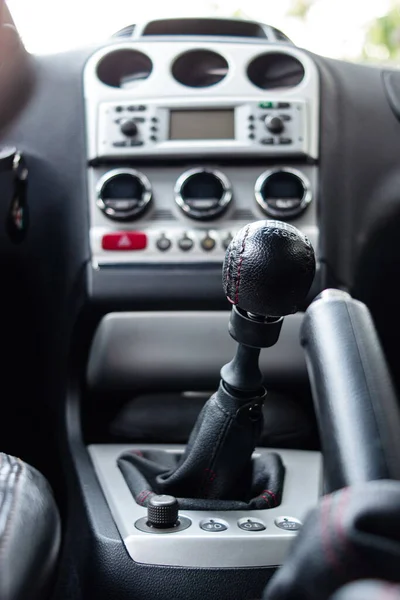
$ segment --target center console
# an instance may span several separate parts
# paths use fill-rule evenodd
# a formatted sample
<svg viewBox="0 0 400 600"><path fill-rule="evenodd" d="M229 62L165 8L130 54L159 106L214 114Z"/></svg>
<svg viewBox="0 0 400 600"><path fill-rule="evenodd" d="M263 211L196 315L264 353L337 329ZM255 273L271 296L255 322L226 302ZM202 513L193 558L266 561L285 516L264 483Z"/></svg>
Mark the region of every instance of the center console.
<svg viewBox="0 0 400 600"><path fill-rule="evenodd" d="M293 314L305 308L318 261L319 77L312 59L271 28L255 26L238 35L233 22L204 20L201 31L188 31L202 20L156 21L116 39L90 56L84 70L87 152L87 182L90 224L89 296L103 311L90 347L86 377L87 390L99 413L112 414L111 402L122 403L131 394L208 391L214 389L222 366L220 385L199 414L188 443L132 443L86 433L85 440L95 474L132 565L185 570L193 580L203 581L210 572L220 591L227 570L239 570L248 594L260 593L260 579L253 585L252 574L258 571L263 585L274 568L281 565L308 512L318 501L322 488L322 460L319 452L281 448L273 450L258 446L264 400L269 403L263 385L290 381L293 388L307 386L304 360L299 343L300 315ZM233 341L227 334L228 308L232 307L229 329ZM157 598L172 597L169 586ZM227 26L226 36L215 33Z"/></svg>

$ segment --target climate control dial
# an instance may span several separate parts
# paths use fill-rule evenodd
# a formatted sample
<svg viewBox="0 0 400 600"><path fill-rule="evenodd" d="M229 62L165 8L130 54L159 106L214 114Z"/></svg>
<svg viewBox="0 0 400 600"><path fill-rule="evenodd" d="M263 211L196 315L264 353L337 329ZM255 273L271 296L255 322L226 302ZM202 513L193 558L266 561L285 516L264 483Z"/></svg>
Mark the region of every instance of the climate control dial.
<svg viewBox="0 0 400 600"><path fill-rule="evenodd" d="M152 199L152 190L150 182L145 175L135 170L126 168L112 170L105 174L99 181L97 187L97 206L111 219L119 221L127 221L136 219L144 213Z"/></svg>
<svg viewBox="0 0 400 600"><path fill-rule="evenodd" d="M265 214L285 220L297 216L304 211L311 201L312 197L311 184L304 174L297 170L287 167L272 169L262 173L255 183L255 196L257 202Z"/></svg>
<svg viewBox="0 0 400 600"><path fill-rule="evenodd" d="M198 220L209 220L214 219L221 215L227 208L232 199L232 190L231 185L227 177L219 171L209 169L199 168L187 171L180 176L175 185L175 201L180 208L188 217Z"/></svg>

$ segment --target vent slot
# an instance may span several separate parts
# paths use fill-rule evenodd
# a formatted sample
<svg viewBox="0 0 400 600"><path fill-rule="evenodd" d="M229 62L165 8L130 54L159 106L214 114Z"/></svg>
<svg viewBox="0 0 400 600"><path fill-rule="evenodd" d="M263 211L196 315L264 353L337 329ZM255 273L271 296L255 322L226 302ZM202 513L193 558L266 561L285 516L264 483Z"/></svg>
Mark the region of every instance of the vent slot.
<svg viewBox="0 0 400 600"><path fill-rule="evenodd" d="M267 38L264 28L259 24L254 22L231 19L183 18L185 19L164 19L152 21L147 24L142 33L143 36L209 36L226 37Z"/></svg>
<svg viewBox="0 0 400 600"><path fill-rule="evenodd" d="M171 211L167 209L156 209L150 219L152 221L175 221L176 219L172 212L173 211Z"/></svg>
<svg viewBox="0 0 400 600"><path fill-rule="evenodd" d="M252 211L248 209L236 209L231 218L232 220L245 221L254 221L256 218Z"/></svg>

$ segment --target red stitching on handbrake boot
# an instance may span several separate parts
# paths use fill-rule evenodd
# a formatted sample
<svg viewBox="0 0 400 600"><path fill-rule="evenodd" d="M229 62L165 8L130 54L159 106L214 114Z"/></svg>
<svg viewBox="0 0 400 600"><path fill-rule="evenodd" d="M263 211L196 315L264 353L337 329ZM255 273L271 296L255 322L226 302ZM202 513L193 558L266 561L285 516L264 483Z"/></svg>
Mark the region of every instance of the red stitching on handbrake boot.
<svg viewBox="0 0 400 600"><path fill-rule="evenodd" d="M243 238L242 247L240 252L241 258L240 258L238 267L237 276L235 295L235 299L234 304L237 305L239 300L239 292L241 277L241 273L242 265L244 257L243 254L245 250L245 246L246 242L249 232L250 227L248 226L244 236Z"/></svg>

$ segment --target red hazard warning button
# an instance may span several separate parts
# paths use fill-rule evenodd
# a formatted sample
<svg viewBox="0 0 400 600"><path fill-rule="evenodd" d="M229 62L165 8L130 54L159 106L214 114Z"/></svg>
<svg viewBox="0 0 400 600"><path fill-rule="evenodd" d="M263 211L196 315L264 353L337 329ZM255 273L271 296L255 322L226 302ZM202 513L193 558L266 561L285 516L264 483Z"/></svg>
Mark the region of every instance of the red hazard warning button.
<svg viewBox="0 0 400 600"><path fill-rule="evenodd" d="M146 248L147 244L147 237L145 233L135 231L133 232L127 231L115 232L104 235L102 239L102 247L104 250L123 251L142 250Z"/></svg>

